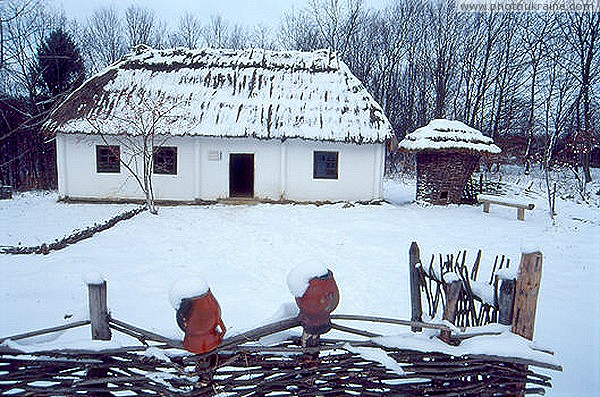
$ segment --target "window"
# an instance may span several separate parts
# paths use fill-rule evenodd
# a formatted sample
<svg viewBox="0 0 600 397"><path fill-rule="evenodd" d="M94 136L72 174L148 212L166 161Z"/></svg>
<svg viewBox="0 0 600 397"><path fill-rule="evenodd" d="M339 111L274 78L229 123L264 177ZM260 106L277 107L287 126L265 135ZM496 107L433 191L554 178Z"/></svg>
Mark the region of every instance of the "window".
<svg viewBox="0 0 600 397"><path fill-rule="evenodd" d="M96 157L97 173L120 173L120 147L116 145L114 146L110 146L106 145L102 146L98 145L100 146L96 146Z"/></svg>
<svg viewBox="0 0 600 397"><path fill-rule="evenodd" d="M338 152L322 151L314 151L313 172L313 179L338 179Z"/></svg>
<svg viewBox="0 0 600 397"><path fill-rule="evenodd" d="M177 175L177 147L154 147L153 154L153 164L154 162L153 171L156 174L160 174Z"/></svg>

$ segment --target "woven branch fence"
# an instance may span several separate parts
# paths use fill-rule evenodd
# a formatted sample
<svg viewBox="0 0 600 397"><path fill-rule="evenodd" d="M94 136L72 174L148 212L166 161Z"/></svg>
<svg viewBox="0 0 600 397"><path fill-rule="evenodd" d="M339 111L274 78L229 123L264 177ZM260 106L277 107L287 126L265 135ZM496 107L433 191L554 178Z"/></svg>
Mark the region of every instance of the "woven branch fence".
<svg viewBox="0 0 600 397"><path fill-rule="evenodd" d="M123 395L134 396L158 395L163 396L261 396L272 395L295 396L336 396L350 394L369 396L394 395L417 396L488 396L543 394L550 385L550 377L535 372L527 367L528 361L484 356L455 357L439 353L427 353L379 346L369 341L322 339L317 347L301 348L299 338L293 338L282 343L266 346L253 343L227 344L212 355L188 355L167 345L157 345L152 350L128 348L102 352L45 352L25 354L0 350L0 395L34 396L72 396L76 395L99 396ZM380 350L400 365L402 371L386 369L381 363L363 357L353 350L367 347ZM300 323L289 322L283 326L276 324L271 327L276 332Z"/></svg>
<svg viewBox="0 0 600 397"><path fill-rule="evenodd" d="M444 324L421 321L421 303L426 302L427 313L434 317L441 313L444 319L465 327L509 319L513 332L531 339L535 311L519 310L519 314L509 316L520 303L519 290L540 285L530 274L541 275L541 255L523 255L517 280L500 280L497 272L510 266L510 261L502 255L496 258L491 275L483 280L489 291L477 283L481 258L479 251L472 266L467 266L466 252L446 256L434 255L428 266L422 266L417 245L413 243L409 255L413 319L407 320L357 315L332 314L330 318L335 335L349 335L346 339L317 337L317 343L308 346L299 335L302 331L300 318L292 318L263 326L223 340L217 349L209 353L195 355L183 350L182 341L168 338L111 317L107 308L106 282L88 284L90 301L90 319L0 339L0 396L234 396L329 396L352 395L376 396L387 395L410 396L520 396L545 393L552 379L534 369L562 371L561 366L529 359L479 354L455 355L384 346L374 342L380 335L369 330L369 325L382 323L422 331L438 332L441 340L455 345L478 334L456 333L456 328ZM110 340L113 330L139 340L140 345L100 351L67 350L24 353L13 348L18 340L89 325L93 339ZM266 343L264 337L279 335L278 342ZM525 297L537 300L537 292L525 291ZM294 328L301 332L281 334Z"/></svg>
<svg viewBox="0 0 600 397"><path fill-rule="evenodd" d="M448 299L445 292L448 283L444 276L450 273L457 275L461 282L463 287L458 299L458 307L454 324L459 327L481 326L498 322L498 299L499 281L495 274L501 270L510 268L510 259L503 255L497 255L494 260L493 267L490 275L481 277L479 273L482 251L478 250L471 268L467 262L468 252L464 250L454 254L444 254L432 255L429 265L418 267L420 285L426 308L427 315L431 318L442 317Z"/></svg>

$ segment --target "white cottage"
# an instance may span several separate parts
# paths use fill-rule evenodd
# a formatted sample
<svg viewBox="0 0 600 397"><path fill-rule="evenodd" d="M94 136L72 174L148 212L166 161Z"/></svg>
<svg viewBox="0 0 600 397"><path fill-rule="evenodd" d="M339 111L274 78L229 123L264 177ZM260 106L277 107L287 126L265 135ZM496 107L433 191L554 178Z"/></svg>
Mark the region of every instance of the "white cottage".
<svg viewBox="0 0 600 397"><path fill-rule="evenodd" d="M138 48L136 52L91 78L69 96L53 113L45 129L56 134L59 196L64 199L83 200L121 200L142 199L143 195L133 175L141 172L141 141L152 138L153 181L156 200L188 202L242 197L262 200L329 201L378 199L382 197L382 181L386 140L391 137L391 126L380 107L343 62L332 52L325 50L310 52L281 52L252 49L245 50L183 49L157 50Z"/></svg>

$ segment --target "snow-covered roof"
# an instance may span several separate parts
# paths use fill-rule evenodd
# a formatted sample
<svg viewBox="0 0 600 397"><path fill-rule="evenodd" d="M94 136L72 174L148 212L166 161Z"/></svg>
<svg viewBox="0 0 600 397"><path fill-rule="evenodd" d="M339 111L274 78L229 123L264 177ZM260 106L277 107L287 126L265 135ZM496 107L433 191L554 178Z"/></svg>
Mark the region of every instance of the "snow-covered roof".
<svg viewBox="0 0 600 397"><path fill-rule="evenodd" d="M309 52L286 52L257 49L238 50L212 49L191 50L180 48L164 50L138 48L136 52L126 56L120 61L89 79L75 91L55 110L45 128L48 132L77 133L99 133L92 128L100 122L103 134L136 133L123 125L135 110L142 106L163 109L168 117L168 133L175 135L197 135L219 137L254 137L262 139L279 139L292 138L359 143L383 142L392 135L392 128L381 108L335 53L328 50Z"/></svg>
<svg viewBox="0 0 600 397"><path fill-rule="evenodd" d="M399 148L411 151L463 150L492 153L493 154L500 153L502 149L495 145L490 137L485 136L479 131L457 120L435 119L425 126L420 128L409 134L399 143Z"/></svg>

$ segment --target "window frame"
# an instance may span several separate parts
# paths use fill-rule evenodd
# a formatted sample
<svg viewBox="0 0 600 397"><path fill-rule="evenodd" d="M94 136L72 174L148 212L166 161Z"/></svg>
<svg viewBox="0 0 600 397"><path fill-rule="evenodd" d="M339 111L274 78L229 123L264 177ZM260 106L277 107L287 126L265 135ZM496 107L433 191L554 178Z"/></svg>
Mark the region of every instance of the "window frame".
<svg viewBox="0 0 600 397"><path fill-rule="evenodd" d="M319 151L315 150L313 153L313 179L338 180L339 178L339 151Z"/></svg>
<svg viewBox="0 0 600 397"><path fill-rule="evenodd" d="M120 159L120 145L96 145L96 173L114 173L116 174L121 172L120 167L121 162Z"/></svg>
<svg viewBox="0 0 600 397"><path fill-rule="evenodd" d="M178 153L177 146L154 146L153 149L153 173L159 175L178 175ZM165 165L166 161L165 157L171 157L170 164ZM166 153L173 153L167 156ZM161 161L157 161L157 159L161 159Z"/></svg>

